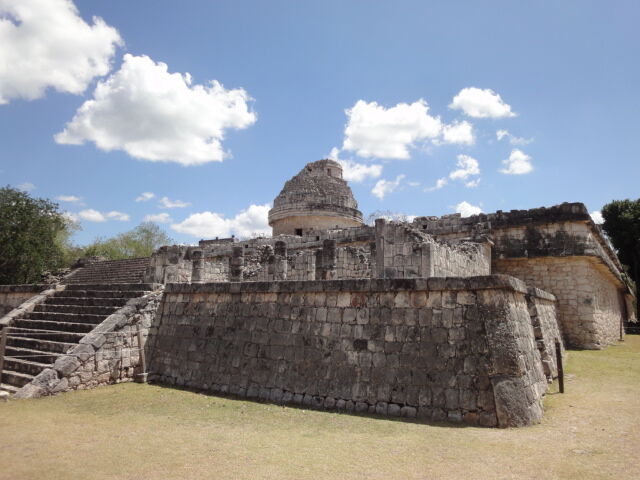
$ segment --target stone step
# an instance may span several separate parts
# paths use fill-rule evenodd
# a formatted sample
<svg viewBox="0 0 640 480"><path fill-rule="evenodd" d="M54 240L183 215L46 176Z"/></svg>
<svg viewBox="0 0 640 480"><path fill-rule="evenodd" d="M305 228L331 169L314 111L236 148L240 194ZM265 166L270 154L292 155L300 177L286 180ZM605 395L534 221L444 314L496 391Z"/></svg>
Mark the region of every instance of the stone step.
<svg viewBox="0 0 640 480"><path fill-rule="evenodd" d="M0 385L0 391L3 391L8 392L11 396L19 390L19 387L15 387L15 386L3 383L1 384Z"/></svg>
<svg viewBox="0 0 640 480"><path fill-rule="evenodd" d="M101 306L119 308L125 305L130 298L100 298L78 297L49 297L45 302L46 305L67 305L90 306Z"/></svg>
<svg viewBox="0 0 640 480"><path fill-rule="evenodd" d="M82 324L90 324L94 326L102 322L109 315L99 314L84 314L68 313L46 312L28 312L23 315L22 319L27 320L37 320L52 321L73 323ZM14 325L18 320L14 320Z"/></svg>
<svg viewBox="0 0 640 480"><path fill-rule="evenodd" d="M104 299L115 298L137 298L149 292L142 290L138 290L124 291L114 290L114 285L109 285L110 290L65 290L55 293L55 298L70 297L102 298Z"/></svg>
<svg viewBox="0 0 640 480"><path fill-rule="evenodd" d="M7 372L7 371L26 374L34 376L38 375L43 369L51 367L51 364L43 363L40 360L40 356L30 360L19 358L13 358L9 357L4 359L4 371Z"/></svg>
<svg viewBox="0 0 640 480"><path fill-rule="evenodd" d="M40 337L32 338L20 335L21 336L12 336L9 334L7 338L7 348L17 348L41 351L44 353L65 353L76 345L78 342L68 342L52 340L48 340Z"/></svg>
<svg viewBox="0 0 640 480"><path fill-rule="evenodd" d="M105 306L83 305L55 304L40 304L35 306L33 312L52 313L62 313L85 314L91 314L108 316L121 307L115 306Z"/></svg>
<svg viewBox="0 0 640 480"><path fill-rule="evenodd" d="M118 291L122 292L129 291L150 291L155 289L157 285L152 283L114 283L110 284L100 283L98 284L84 283L82 284L72 284L66 286L65 291L90 290L97 290Z"/></svg>
<svg viewBox="0 0 640 480"><path fill-rule="evenodd" d="M22 387L33 380L34 376L26 373L21 373L8 370L4 370L2 376L2 380L3 384L7 384L18 388Z"/></svg>
<svg viewBox="0 0 640 480"><path fill-rule="evenodd" d="M25 359L36 360L42 363L52 364L62 355L61 353L47 352L41 350L37 350L29 348L10 346L6 346L6 356L12 356L19 357Z"/></svg>
<svg viewBox="0 0 640 480"><path fill-rule="evenodd" d="M63 332L82 333L88 333L96 327L96 324L86 323L79 323L65 322L46 320L16 319L11 327L18 328L32 329Z"/></svg>
<svg viewBox="0 0 640 480"><path fill-rule="evenodd" d="M38 339L77 344L82 337L86 335L86 333L71 332L42 329L36 329L17 327L10 327L8 333L9 336L14 337L18 337Z"/></svg>

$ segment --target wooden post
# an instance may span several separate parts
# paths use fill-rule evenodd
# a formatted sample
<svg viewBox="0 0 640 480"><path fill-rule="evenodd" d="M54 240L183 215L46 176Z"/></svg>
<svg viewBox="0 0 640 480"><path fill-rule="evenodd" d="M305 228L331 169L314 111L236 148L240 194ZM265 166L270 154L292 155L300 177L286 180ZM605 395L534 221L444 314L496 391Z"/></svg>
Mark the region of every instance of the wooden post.
<svg viewBox="0 0 640 480"><path fill-rule="evenodd" d="M556 358L557 368L559 387L559 392L564 394L564 377L563 366L562 351L560 343L557 340L555 343Z"/></svg>
<svg viewBox="0 0 640 480"><path fill-rule="evenodd" d="M0 335L0 385L2 382L2 377L4 365L4 360L5 352L7 337L7 327L3 328L2 329Z"/></svg>
<svg viewBox="0 0 640 480"><path fill-rule="evenodd" d="M146 358L144 350L143 340L140 324L137 324L137 334L139 353L139 359L140 373L136 375L136 381L139 383L146 383L148 374L147 371Z"/></svg>

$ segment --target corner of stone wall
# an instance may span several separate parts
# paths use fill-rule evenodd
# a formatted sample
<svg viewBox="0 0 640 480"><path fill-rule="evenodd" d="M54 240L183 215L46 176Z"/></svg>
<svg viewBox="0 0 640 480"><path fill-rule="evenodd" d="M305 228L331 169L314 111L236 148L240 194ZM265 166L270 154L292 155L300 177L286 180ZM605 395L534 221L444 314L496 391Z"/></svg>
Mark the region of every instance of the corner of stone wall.
<svg viewBox="0 0 640 480"><path fill-rule="evenodd" d="M547 386L528 313L525 308L517 308L518 303L515 297L523 294L522 290L509 291L503 290L487 290L479 293L482 304L480 310L480 314L484 321L487 342L491 355L490 378L493 388L498 426L503 427L525 426L538 423L543 415L542 397L546 391Z"/></svg>
<svg viewBox="0 0 640 480"><path fill-rule="evenodd" d="M144 350L146 339L162 297L162 288L141 297L132 299L124 306L109 316L81 339L79 343L54 363L52 367L44 370L15 394L13 398L34 398L72 390L92 388L101 385L131 381L135 373L139 373L140 352ZM143 346L138 343L138 328L140 328Z"/></svg>

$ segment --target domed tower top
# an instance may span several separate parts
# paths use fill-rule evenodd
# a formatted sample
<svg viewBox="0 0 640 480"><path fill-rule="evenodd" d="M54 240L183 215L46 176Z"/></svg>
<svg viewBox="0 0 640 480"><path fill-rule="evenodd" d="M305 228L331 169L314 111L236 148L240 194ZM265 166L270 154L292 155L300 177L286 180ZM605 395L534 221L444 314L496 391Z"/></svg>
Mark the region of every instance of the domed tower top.
<svg viewBox="0 0 640 480"><path fill-rule="evenodd" d="M269 212L268 219L274 235L284 234L295 235L302 235L312 229L316 230L355 227L363 224L361 212L357 209L358 205L348 184L342 178L342 168L340 164L332 160L325 159L309 163L296 175L287 182L279 195L275 198L273 207Z"/></svg>

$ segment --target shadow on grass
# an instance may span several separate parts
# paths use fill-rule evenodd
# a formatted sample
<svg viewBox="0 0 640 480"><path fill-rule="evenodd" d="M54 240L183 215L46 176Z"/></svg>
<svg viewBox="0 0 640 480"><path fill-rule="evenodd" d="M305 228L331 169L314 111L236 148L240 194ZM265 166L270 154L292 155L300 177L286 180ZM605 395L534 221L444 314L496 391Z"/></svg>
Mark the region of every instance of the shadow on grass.
<svg viewBox="0 0 640 480"><path fill-rule="evenodd" d="M395 416L383 415L375 413L350 411L340 409L323 407L319 408L312 405L301 405L293 403L278 403L258 398L249 398L228 393L212 392L208 390L194 388L190 387L169 385L150 381L149 384L159 388L170 390L175 390L205 395L210 397L227 399L228 400L250 402L256 404L270 405L284 408L288 408L298 410L309 410L343 415L361 418L371 418L383 421L422 425L440 428L456 429L475 428L492 428L478 425L472 425L461 422L452 422L419 418L411 418Z"/></svg>

